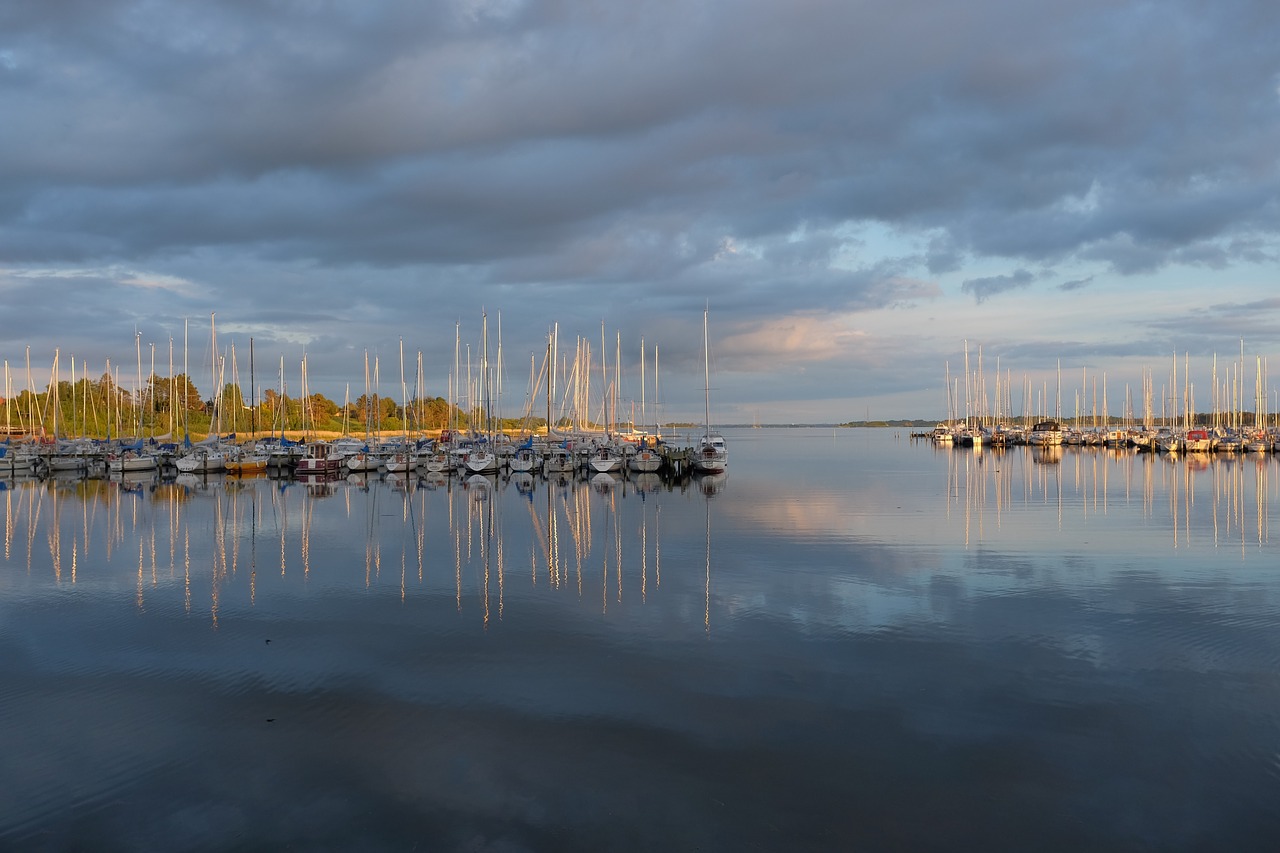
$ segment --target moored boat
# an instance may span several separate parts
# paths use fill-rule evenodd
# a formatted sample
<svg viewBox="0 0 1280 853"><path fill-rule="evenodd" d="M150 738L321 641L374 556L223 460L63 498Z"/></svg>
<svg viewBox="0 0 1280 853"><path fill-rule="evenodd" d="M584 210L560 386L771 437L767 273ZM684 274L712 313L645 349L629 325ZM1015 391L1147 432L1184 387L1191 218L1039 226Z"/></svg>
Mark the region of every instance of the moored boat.
<svg viewBox="0 0 1280 853"><path fill-rule="evenodd" d="M295 473L302 475L311 474L325 474L339 471L343 465L343 459L335 450L331 443L324 441L313 441L306 444L302 455L297 461L294 467Z"/></svg>

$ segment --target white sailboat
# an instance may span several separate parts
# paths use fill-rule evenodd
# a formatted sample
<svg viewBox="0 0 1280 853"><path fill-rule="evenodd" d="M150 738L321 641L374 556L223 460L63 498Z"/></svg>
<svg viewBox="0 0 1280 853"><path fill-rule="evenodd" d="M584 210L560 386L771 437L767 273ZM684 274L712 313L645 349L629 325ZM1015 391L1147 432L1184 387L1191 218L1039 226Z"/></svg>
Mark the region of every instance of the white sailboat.
<svg viewBox="0 0 1280 853"><path fill-rule="evenodd" d="M137 395L134 406L135 414L136 439L128 445L121 445L107 457L108 473L121 474L127 472L152 471L159 467L159 459L155 454L145 450L142 438L143 430L141 407L143 397L142 384L140 339L141 333L135 331L135 344L137 363Z"/></svg>
<svg viewBox="0 0 1280 853"><path fill-rule="evenodd" d="M696 446L693 463L696 470L703 473L719 473L726 471L728 459L727 445L723 436L711 430L710 425L709 398L709 356L708 313L704 309L704 351L705 373L705 401L704 431Z"/></svg>
<svg viewBox="0 0 1280 853"><path fill-rule="evenodd" d="M655 473L661 468L663 460L653 444L658 438L656 427L654 436L642 435L634 452L627 457L627 467L632 471L638 473ZM644 342L642 337L641 342L641 419L646 428L649 424L645 407L645 359ZM656 349L655 351L655 375L656 373Z"/></svg>
<svg viewBox="0 0 1280 853"><path fill-rule="evenodd" d="M188 448L174 460L174 465L180 474L203 474L226 471L226 456L219 437L221 400L219 364L216 337L215 315L211 313L210 336L211 370L211 381L214 388L214 410L211 421L209 435L197 444L191 444L188 436L184 441Z"/></svg>

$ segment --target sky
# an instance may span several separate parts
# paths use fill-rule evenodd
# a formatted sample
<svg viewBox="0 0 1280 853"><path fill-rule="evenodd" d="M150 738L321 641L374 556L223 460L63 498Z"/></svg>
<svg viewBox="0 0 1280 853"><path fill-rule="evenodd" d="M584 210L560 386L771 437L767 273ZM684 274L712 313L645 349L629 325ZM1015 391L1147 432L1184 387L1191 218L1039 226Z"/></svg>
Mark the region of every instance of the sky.
<svg viewBox="0 0 1280 853"><path fill-rule="evenodd" d="M962 414L981 361L986 408L1055 413L1142 406L1144 374L1160 407L1242 397L1251 410L1260 367L1272 411L1280 376L1280 5L1266 0L1034 3L1023 0L831 0L579 3L526 0L7 0L0 10L0 346L14 393L75 369L134 383L141 349L144 373L187 369L202 392L212 389L215 364L258 387L308 388L340 403L365 393L367 355L382 394L400 396L402 347L406 388L436 396L460 398L475 383L486 351L501 414L546 407L529 389L555 329L561 369L585 341L595 370L594 396L616 377L619 418L747 423L807 423ZM565 409L562 375L553 409Z"/></svg>

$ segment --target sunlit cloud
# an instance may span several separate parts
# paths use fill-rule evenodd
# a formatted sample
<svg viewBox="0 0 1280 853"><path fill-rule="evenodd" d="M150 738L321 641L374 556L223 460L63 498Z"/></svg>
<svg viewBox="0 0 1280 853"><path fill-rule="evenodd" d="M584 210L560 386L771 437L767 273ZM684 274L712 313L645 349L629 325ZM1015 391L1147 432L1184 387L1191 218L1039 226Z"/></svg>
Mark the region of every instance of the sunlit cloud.
<svg viewBox="0 0 1280 853"><path fill-rule="evenodd" d="M851 330L843 319L799 316L763 320L748 330L732 333L722 338L717 345L717 358L726 370L763 370L769 365L787 364L794 367L809 363L817 363L848 357L858 349L859 344L865 337L865 333Z"/></svg>
<svg viewBox="0 0 1280 853"><path fill-rule="evenodd" d="M168 291L181 295L192 295L196 292L198 287L195 283L179 277L161 274L140 272L125 272L119 274L116 280L123 285L144 290L158 290Z"/></svg>
<svg viewBox="0 0 1280 853"><path fill-rule="evenodd" d="M117 266L90 268L0 268L0 281L6 278L45 281L71 281L76 280L105 282L143 290L166 291L180 295L189 296L197 292L198 286L193 282L177 276L125 269Z"/></svg>

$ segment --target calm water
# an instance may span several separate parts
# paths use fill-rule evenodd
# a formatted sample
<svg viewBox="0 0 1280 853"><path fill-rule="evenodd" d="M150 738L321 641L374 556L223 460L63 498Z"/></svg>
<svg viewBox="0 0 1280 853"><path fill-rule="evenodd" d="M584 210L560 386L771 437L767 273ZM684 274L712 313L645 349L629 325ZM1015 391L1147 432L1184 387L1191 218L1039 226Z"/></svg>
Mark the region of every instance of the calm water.
<svg viewBox="0 0 1280 853"><path fill-rule="evenodd" d="M1280 462L1264 457L1189 460L1071 449L1047 458L1028 450L941 450L891 430L731 430L729 474L672 488L658 481L421 481L413 488L377 477L318 484L216 479L154 484L0 480L4 531L0 594L0 848L20 850L307 850L624 851L685 850L1278 850L1280 845L1280 545L1269 534L1280 500Z"/></svg>

